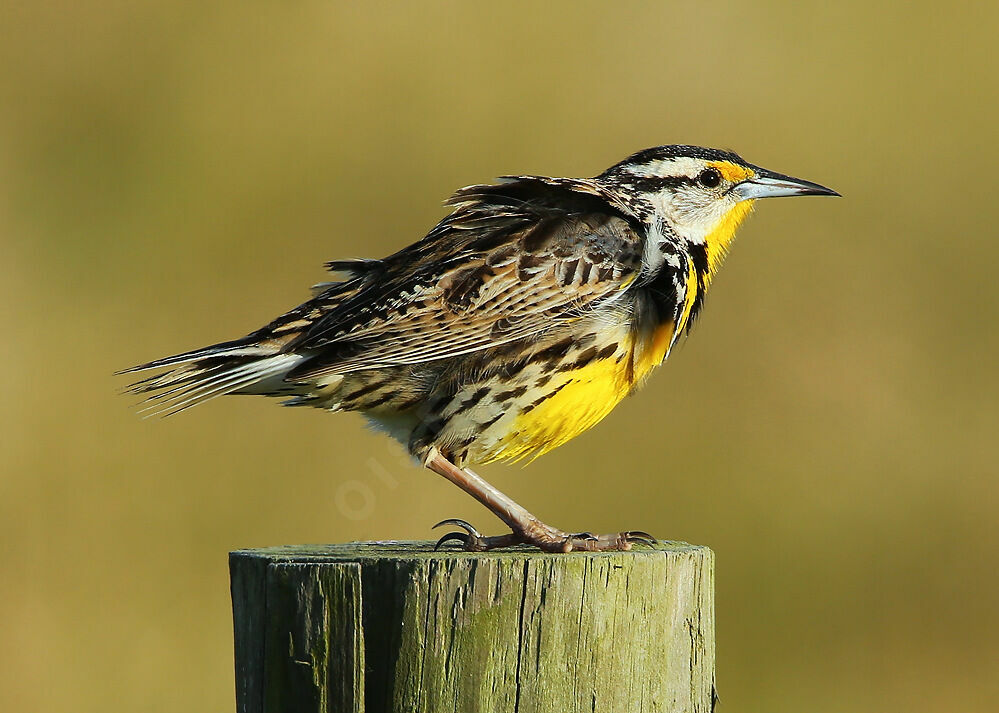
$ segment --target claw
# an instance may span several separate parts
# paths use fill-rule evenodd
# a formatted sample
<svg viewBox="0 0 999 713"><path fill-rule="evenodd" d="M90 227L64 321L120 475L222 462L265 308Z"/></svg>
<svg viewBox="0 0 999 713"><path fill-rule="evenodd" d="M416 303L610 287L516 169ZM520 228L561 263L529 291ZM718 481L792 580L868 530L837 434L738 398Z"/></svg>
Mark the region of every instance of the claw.
<svg viewBox="0 0 999 713"><path fill-rule="evenodd" d="M464 520L456 518L448 518L434 525L432 529L436 529L445 525L451 525L460 527L465 530L471 535L477 537L481 537L480 533L469 523Z"/></svg>
<svg viewBox="0 0 999 713"><path fill-rule="evenodd" d="M435 552L439 549L443 543L454 540L462 542L465 549L468 550L472 544L481 540L482 536L471 524L464 520L456 518L448 518L434 525L433 529L447 525L460 527L467 532L451 532L446 534L439 539L434 548Z"/></svg>
<svg viewBox="0 0 999 713"><path fill-rule="evenodd" d="M623 533L627 541L632 542L638 542L652 546L654 546L658 543L657 539L648 533L642 531L634 530Z"/></svg>
<svg viewBox="0 0 999 713"><path fill-rule="evenodd" d="M590 532L581 532L570 535L570 539L575 539L592 540L594 541L599 539L596 535Z"/></svg>
<svg viewBox="0 0 999 713"><path fill-rule="evenodd" d="M449 532L440 538L434 546L434 550L438 551L444 543L452 540L461 542L466 547L468 546L469 538L469 534L458 532Z"/></svg>

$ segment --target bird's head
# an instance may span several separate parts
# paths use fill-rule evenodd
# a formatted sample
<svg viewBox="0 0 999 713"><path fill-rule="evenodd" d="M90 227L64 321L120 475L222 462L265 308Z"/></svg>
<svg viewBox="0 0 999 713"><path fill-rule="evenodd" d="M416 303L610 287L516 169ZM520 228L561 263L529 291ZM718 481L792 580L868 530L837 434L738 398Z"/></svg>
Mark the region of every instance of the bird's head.
<svg viewBox="0 0 999 713"><path fill-rule="evenodd" d="M840 195L818 184L770 171L748 163L736 154L721 150L682 145L667 145L640 151L607 170L596 179L627 198L642 218L663 221L676 236L688 243L705 246L712 274L725 254L737 227L751 210L755 200L762 198L807 195Z"/></svg>

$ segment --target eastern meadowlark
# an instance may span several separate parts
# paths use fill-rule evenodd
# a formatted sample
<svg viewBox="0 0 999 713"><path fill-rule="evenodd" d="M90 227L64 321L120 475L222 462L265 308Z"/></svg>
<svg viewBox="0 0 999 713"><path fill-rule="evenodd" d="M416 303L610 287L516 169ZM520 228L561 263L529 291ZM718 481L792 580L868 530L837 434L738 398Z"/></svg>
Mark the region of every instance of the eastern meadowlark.
<svg viewBox="0 0 999 713"><path fill-rule="evenodd" d="M169 367L167 371L130 385L131 392L146 394L152 411L168 415L223 394L258 394L285 398L283 404L312 406L333 411L358 411L405 446L415 458L477 499L512 529L507 535L484 537L465 521L446 520L464 531L447 533L438 544L454 539L473 551L527 542L548 551L627 549L650 536L638 531L601 535L567 533L547 525L467 468L467 464L536 458L594 426L663 362L680 335L690 330L737 229L758 198L839 194L823 186L762 169L727 151L672 144L643 150L590 179L508 176L496 184L461 188L446 202L454 210L419 241L386 258L333 261L326 266L343 279L316 285L313 298L245 337L143 364L126 372Z"/></svg>

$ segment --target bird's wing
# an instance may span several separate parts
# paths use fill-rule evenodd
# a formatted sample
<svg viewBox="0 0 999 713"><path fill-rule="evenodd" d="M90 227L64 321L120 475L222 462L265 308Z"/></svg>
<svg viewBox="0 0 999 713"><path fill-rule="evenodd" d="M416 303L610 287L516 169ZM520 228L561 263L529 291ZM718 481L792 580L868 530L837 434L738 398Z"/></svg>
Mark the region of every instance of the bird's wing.
<svg viewBox="0 0 999 713"><path fill-rule="evenodd" d="M542 332L556 323L583 317L592 309L622 294L641 271L642 236L630 222L612 211L575 213L527 203L510 190L500 195L487 191L497 187L472 187L457 195L458 208L423 240L364 271L364 275L298 309L294 325L298 334L283 349L309 356L288 378L305 379L319 375L425 362L481 350ZM283 331L277 321L272 330Z"/></svg>

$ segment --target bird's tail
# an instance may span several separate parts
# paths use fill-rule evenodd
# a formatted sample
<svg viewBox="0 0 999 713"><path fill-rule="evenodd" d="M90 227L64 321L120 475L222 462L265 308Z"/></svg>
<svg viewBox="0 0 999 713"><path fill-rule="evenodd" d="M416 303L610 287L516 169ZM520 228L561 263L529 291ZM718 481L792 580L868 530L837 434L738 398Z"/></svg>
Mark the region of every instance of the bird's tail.
<svg viewBox="0 0 999 713"><path fill-rule="evenodd" d="M145 396L145 406L140 410L147 415L171 415L221 395L235 393L275 393L274 380L282 381L282 377L304 358L300 355L280 352L280 345L260 341L249 337L156 360L117 372L124 374L169 367L168 371L145 378L126 387L126 392Z"/></svg>

